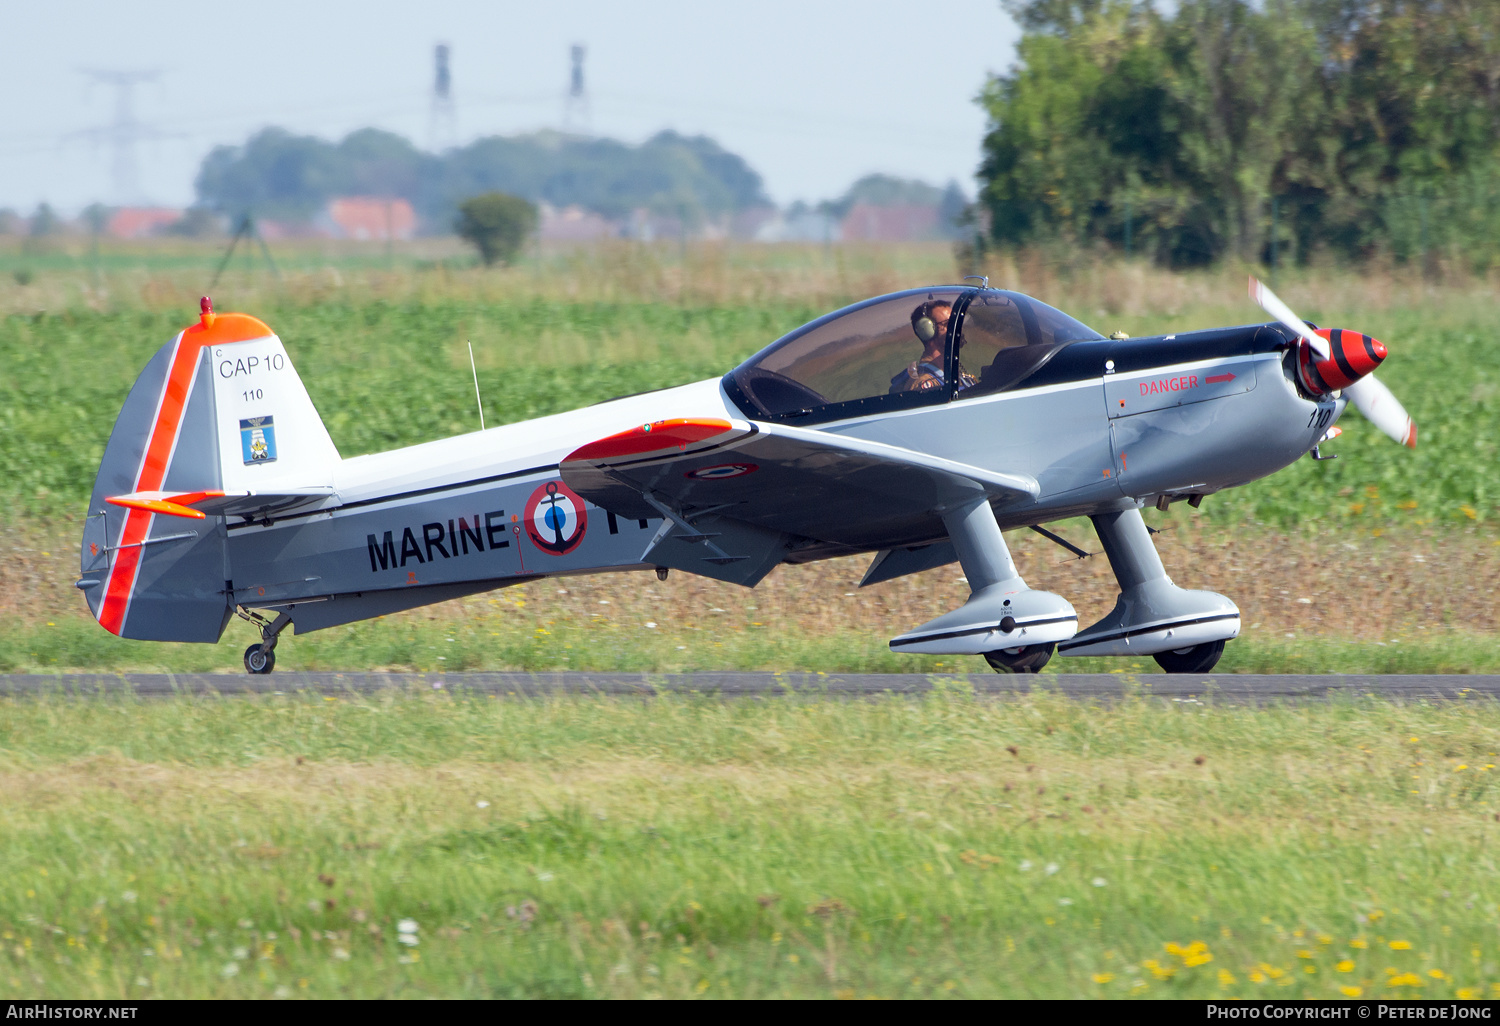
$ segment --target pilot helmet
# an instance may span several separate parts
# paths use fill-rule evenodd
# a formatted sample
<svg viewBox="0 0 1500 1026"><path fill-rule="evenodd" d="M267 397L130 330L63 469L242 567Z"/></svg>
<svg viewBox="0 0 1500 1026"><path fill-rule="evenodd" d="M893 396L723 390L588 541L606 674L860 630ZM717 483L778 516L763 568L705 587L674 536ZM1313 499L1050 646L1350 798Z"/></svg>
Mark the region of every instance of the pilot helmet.
<svg viewBox="0 0 1500 1026"><path fill-rule="evenodd" d="M919 340L925 344L932 341L938 334L938 326L932 314L937 307L947 307L951 312L951 303L945 300L930 300L918 306L913 312L911 316L912 327Z"/></svg>

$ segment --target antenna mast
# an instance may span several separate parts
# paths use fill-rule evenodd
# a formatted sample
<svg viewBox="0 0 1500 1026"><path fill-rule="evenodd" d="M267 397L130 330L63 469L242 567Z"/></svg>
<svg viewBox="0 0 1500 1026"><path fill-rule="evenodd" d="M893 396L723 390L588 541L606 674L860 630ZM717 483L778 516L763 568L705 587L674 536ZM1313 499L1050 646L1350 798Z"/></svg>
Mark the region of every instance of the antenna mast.
<svg viewBox="0 0 1500 1026"><path fill-rule="evenodd" d="M467 342L471 363L471 371L473 375L476 392L476 398L478 405L481 424L481 431L485 430L485 426L483 408L477 376L477 369L472 348L472 342Z"/></svg>

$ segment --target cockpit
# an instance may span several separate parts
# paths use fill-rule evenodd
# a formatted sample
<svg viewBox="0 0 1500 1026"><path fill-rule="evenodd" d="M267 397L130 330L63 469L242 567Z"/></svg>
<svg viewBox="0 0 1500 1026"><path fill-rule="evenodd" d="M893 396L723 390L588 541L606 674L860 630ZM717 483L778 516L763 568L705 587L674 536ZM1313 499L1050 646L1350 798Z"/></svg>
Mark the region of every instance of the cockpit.
<svg viewBox="0 0 1500 1026"><path fill-rule="evenodd" d="M1019 387L1066 345L1078 340L1102 340L1102 335L1056 309L1018 293L988 288L939 287L904 291L861 302L821 317L791 332L741 364L723 379L727 393L748 415L756 419L812 423L876 414L986 395Z"/></svg>

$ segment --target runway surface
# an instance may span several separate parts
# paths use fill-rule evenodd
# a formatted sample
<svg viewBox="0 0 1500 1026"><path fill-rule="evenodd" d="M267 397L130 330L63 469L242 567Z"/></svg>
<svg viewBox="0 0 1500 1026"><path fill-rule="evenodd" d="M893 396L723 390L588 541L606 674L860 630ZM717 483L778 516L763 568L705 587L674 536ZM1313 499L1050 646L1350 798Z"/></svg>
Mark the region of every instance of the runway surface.
<svg viewBox="0 0 1500 1026"><path fill-rule="evenodd" d="M755 697L799 695L848 698L889 694L920 695L942 687L970 687L978 694L1000 696L1024 694L1036 689L1081 699L1115 700L1133 695L1183 703L1211 701L1241 703L1371 696L1411 700L1474 700L1500 698L1500 675L1287 675L1047 674L1028 676L980 674L946 676L914 674L701 673L689 674L590 673L303 673L287 671L259 677L246 674L110 674L0 675L0 696L132 694L149 698L184 694L365 694L387 690L459 690L475 693L535 697L556 694L652 695L668 693Z"/></svg>

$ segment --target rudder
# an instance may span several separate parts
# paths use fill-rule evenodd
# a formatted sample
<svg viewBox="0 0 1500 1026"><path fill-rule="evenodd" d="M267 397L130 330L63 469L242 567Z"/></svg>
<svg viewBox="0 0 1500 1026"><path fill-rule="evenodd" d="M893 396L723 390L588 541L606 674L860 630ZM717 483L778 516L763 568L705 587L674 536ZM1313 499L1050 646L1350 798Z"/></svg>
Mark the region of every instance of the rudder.
<svg viewBox="0 0 1500 1026"><path fill-rule="evenodd" d="M116 635L137 639L212 642L219 638L233 611L223 518L174 515L109 502L123 496L160 495L168 498L202 492L272 492L294 487L330 487L339 457L279 339L262 321L244 314L214 315L206 299L201 321L177 335L157 352L134 384L110 436L91 498L83 537L81 589L99 623Z"/></svg>

